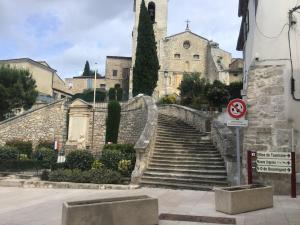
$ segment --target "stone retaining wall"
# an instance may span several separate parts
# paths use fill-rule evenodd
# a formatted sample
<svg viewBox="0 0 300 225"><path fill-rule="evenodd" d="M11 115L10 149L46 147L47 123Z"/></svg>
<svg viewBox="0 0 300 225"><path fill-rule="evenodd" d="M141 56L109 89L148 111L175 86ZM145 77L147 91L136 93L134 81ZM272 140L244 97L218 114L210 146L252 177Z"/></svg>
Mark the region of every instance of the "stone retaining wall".
<svg viewBox="0 0 300 225"><path fill-rule="evenodd" d="M32 141L34 147L37 145L39 141L50 141L57 140L59 144L60 149L65 141L67 129L66 130L67 110L67 103L64 99L35 110L27 112L21 115L7 120L0 123L0 145L4 145L8 141L15 140L15 139L27 141Z"/></svg>
<svg viewBox="0 0 300 225"><path fill-rule="evenodd" d="M119 130L118 143L123 144L133 144L133 145L137 142L145 127L147 120L147 106L145 102L145 97L136 97L138 98L134 98L127 103L122 105L121 112L121 117Z"/></svg>
<svg viewBox="0 0 300 225"><path fill-rule="evenodd" d="M172 116L177 118L196 128L199 132L209 132L211 128L210 129L210 125L211 117L210 116L204 113L194 109L178 105L163 105L159 107L159 113L169 116Z"/></svg>

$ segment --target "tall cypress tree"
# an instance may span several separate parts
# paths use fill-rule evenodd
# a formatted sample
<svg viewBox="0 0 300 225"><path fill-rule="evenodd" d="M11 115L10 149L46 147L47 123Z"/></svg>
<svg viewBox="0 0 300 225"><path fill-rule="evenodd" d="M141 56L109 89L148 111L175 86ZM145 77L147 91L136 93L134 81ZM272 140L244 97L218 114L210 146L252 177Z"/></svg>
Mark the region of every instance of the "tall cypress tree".
<svg viewBox="0 0 300 225"><path fill-rule="evenodd" d="M153 24L145 4L145 0L142 0L140 13L139 18L138 35L137 40L137 44L135 64L133 71L133 95L135 96L141 93L152 96L154 90L157 85L159 65L159 62L157 54L157 50L154 32L153 28Z"/></svg>
<svg viewBox="0 0 300 225"><path fill-rule="evenodd" d="M90 76L91 72L90 70L90 66L88 61L86 61L83 74L82 76Z"/></svg>

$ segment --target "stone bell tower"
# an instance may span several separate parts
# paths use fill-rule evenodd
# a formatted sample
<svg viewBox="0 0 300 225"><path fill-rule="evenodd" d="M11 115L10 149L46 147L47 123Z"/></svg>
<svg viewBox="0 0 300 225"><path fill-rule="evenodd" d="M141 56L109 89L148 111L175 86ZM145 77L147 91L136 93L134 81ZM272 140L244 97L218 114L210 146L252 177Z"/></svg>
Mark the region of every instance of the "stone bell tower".
<svg viewBox="0 0 300 225"><path fill-rule="evenodd" d="M163 39L166 37L167 33L168 8L168 1L170 0L145 0L145 3L149 13L152 21L156 39L158 56L160 58L161 53L163 49ZM133 65L135 62L135 57L137 42L138 30L139 20L140 8L142 0L134 0L134 6L135 20L132 37L133 38L132 51L132 59Z"/></svg>

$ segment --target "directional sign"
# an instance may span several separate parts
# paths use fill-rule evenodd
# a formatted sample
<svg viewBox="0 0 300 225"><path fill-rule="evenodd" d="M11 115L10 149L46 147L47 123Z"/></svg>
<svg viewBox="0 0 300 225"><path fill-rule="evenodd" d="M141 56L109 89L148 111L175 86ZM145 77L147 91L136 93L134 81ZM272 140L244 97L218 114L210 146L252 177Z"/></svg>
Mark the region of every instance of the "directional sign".
<svg viewBox="0 0 300 225"><path fill-rule="evenodd" d="M257 171L263 173L270 173L287 174L291 174L292 170L291 167L284 167L268 166L257 166Z"/></svg>
<svg viewBox="0 0 300 225"><path fill-rule="evenodd" d="M259 160L259 158L274 159L291 159L291 153L289 152L266 152L258 151L256 155Z"/></svg>
<svg viewBox="0 0 300 225"><path fill-rule="evenodd" d="M227 107L227 111L230 117L234 118L235 119L239 119L245 116L247 109L245 101L244 101L241 99L235 99L231 101L230 101Z"/></svg>
<svg viewBox="0 0 300 225"><path fill-rule="evenodd" d="M258 166L269 166L286 167L290 167L291 165L291 160L285 160L269 159L257 159L256 162Z"/></svg>

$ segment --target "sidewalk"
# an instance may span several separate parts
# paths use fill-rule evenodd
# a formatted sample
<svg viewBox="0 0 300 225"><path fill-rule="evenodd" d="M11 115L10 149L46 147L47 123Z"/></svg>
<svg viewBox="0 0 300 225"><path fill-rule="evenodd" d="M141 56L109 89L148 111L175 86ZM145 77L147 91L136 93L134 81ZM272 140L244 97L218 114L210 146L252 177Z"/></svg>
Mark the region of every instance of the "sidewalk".
<svg viewBox="0 0 300 225"><path fill-rule="evenodd" d="M223 217L236 218L238 225L300 225L300 198L292 199L287 196L274 196L274 208L233 216L226 215L215 211L214 206L214 192L187 191L162 189L148 189L148 188L133 190L85 190L63 189L14 188L0 187L0 225L61 225L61 215L62 203L65 201L70 201L108 197L145 194L159 199L160 213L215 217ZM160 221L160 225L218 225L214 223L196 223L165 221Z"/></svg>

